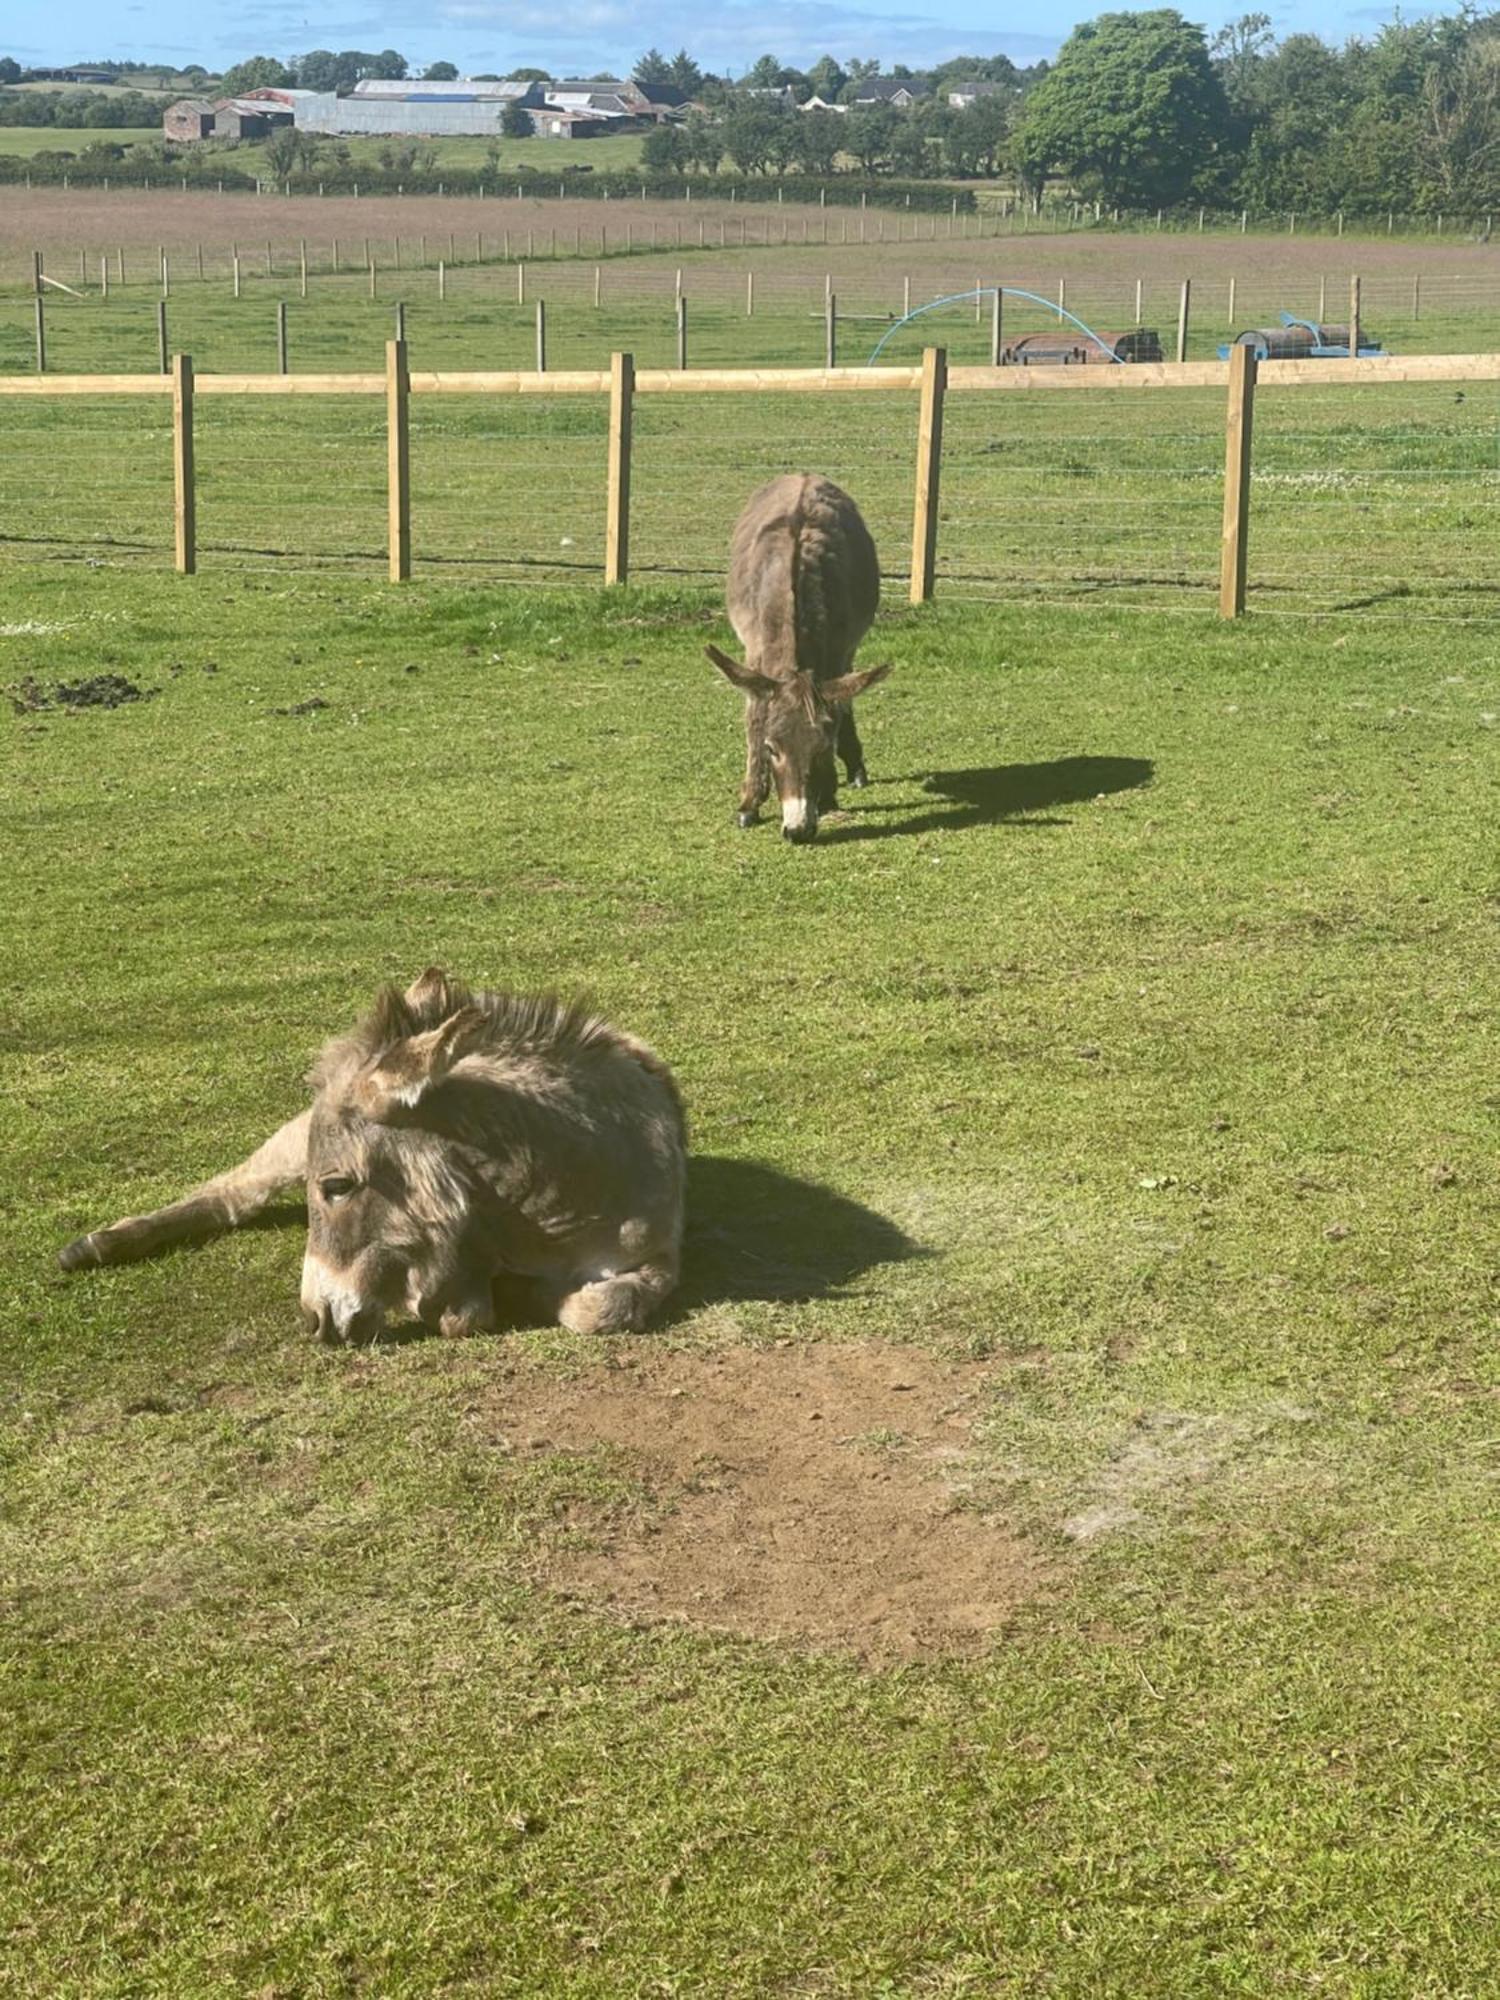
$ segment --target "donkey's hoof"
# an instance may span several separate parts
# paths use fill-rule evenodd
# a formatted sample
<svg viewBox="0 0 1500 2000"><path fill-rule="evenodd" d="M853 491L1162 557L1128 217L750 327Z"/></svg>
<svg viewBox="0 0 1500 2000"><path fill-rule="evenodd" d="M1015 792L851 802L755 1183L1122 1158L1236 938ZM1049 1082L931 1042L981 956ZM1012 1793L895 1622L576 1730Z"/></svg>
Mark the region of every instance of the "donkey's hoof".
<svg viewBox="0 0 1500 2000"><path fill-rule="evenodd" d="M858 790L865 789L869 784L868 773L862 766L848 775L847 782L851 788Z"/></svg>
<svg viewBox="0 0 1500 2000"><path fill-rule="evenodd" d="M737 824L740 829L748 829L758 824L760 817L759 812L754 810L740 810L737 815Z"/></svg>

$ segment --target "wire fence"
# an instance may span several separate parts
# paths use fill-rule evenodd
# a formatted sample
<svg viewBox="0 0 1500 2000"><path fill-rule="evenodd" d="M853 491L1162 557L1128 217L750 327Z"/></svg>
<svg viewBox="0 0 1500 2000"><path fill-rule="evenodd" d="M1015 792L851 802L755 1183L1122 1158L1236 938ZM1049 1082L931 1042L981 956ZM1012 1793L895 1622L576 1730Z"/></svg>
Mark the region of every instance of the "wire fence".
<svg viewBox="0 0 1500 2000"><path fill-rule="evenodd" d="M1204 611L1219 573L1225 485L1223 386L1200 369L1184 386L1099 391L1098 370L1074 371L1075 393L955 393L946 404L935 587L944 596ZM1500 525L1500 385L1493 356L1462 380L1400 382L1363 363L1360 380L1278 386L1272 371L1257 394L1249 544L1251 601L1258 611L1339 611L1446 619L1500 616L1490 557ZM876 394L785 394L770 380L755 394L650 394L636 402L631 542L633 580L717 585L731 524L747 492L775 471L818 469L853 491L870 521L893 587L909 577L917 403L915 389ZM476 581L598 581L604 569L609 408L603 394L418 394L410 405L412 538L418 575ZM386 566L387 414L376 395L202 396L196 410L198 548L204 568L332 566L374 575ZM7 396L0 476L0 554L13 559L164 566L172 545L173 491L171 406L161 394L115 399L87 394Z"/></svg>
<svg viewBox="0 0 1500 2000"><path fill-rule="evenodd" d="M164 307L168 349L193 352L201 368L231 371L278 367L283 324L288 366L295 372L379 365L399 306L416 365L443 368L525 366L535 361L536 305L546 308L548 361L553 367L603 366L612 350L629 349L646 365L669 365L677 357L677 301L687 299L687 353L696 366L786 366L822 362L828 298L835 302L838 360L859 364L889 335L882 359L910 359L937 337L958 360L990 358L990 289L1003 286L1006 338L1055 328L1062 308L1096 330L1154 328L1169 358L1175 353L1182 280L1157 273L1126 280L1086 273L1079 277L947 255L921 265L821 257L732 268L723 260L648 259L632 265L479 266L437 271L327 277L304 297L266 278L243 282L239 296L214 283L178 287L164 300L155 286L135 285L104 296L49 293L41 304L47 368L61 373L159 367ZM1376 275L1362 275L1362 325L1392 353L1488 352L1500 347L1500 274ZM1334 323L1348 318L1349 270L1195 278L1189 295L1187 358L1209 358L1238 331L1277 324L1283 311ZM35 371L39 356L35 299L0 298L0 374ZM971 300L900 325L906 315L953 293L975 293Z"/></svg>

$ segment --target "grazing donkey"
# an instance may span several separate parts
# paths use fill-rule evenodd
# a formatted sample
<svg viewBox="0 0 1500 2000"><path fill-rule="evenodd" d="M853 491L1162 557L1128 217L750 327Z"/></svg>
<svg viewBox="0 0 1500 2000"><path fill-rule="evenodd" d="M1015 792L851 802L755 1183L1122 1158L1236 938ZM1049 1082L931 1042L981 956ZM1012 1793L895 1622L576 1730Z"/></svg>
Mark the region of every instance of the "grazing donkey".
<svg viewBox="0 0 1500 2000"><path fill-rule="evenodd" d="M868 781L853 715L852 699L891 671L887 665L851 672L854 653L878 611L880 579L875 545L853 500L831 481L808 473L775 478L751 496L732 533L727 591L728 616L747 654L743 665L710 645L707 657L746 697L747 764L737 817L741 828L755 824L773 778L781 805L783 836L798 843L815 839L820 814L836 807L835 751L843 759L850 784L860 788Z"/></svg>
<svg viewBox="0 0 1500 2000"><path fill-rule="evenodd" d="M404 994L387 987L359 1027L326 1045L310 1077L316 1100L244 1162L163 1209L78 1238L61 1252L63 1269L130 1261L169 1243L236 1227L297 1179L305 1180L309 1223L300 1302L310 1329L325 1338L368 1338L394 1308L450 1334L493 1329L492 1280L505 1273L535 1279L553 1316L576 1333L638 1328L677 1283L687 1141L680 1097L668 1068L649 1048L576 1003L479 992L430 969Z"/></svg>

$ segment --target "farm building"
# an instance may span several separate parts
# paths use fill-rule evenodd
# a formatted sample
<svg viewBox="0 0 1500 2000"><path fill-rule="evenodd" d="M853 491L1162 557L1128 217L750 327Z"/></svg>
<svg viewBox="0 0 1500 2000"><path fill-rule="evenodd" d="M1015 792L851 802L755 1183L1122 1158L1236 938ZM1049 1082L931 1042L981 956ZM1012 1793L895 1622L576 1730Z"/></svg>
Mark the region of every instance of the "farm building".
<svg viewBox="0 0 1500 2000"><path fill-rule="evenodd" d="M295 108L297 129L321 134L420 137L497 135L506 105L542 108L542 88L526 83L472 83L465 81L399 84L381 80L361 81L350 94L308 93L299 97Z"/></svg>
<svg viewBox="0 0 1500 2000"><path fill-rule="evenodd" d="M622 127L625 122L622 115L544 106L540 109L530 111L533 136L545 138L579 139L603 136Z"/></svg>
<svg viewBox="0 0 1500 2000"><path fill-rule="evenodd" d="M294 122L294 113L290 108L271 100L234 98L219 101L215 106L213 137L226 139L255 140L267 137L276 129L290 125Z"/></svg>
<svg viewBox="0 0 1500 2000"><path fill-rule="evenodd" d="M210 139L253 140L268 137L273 130L293 123L294 111L290 105L270 95L212 101L199 98L181 99L163 113L163 131L165 138L183 143Z"/></svg>
<svg viewBox="0 0 1500 2000"><path fill-rule="evenodd" d="M206 140L214 134L216 112L214 105L207 99L182 99L170 106L163 114L163 133L167 139L180 142Z"/></svg>

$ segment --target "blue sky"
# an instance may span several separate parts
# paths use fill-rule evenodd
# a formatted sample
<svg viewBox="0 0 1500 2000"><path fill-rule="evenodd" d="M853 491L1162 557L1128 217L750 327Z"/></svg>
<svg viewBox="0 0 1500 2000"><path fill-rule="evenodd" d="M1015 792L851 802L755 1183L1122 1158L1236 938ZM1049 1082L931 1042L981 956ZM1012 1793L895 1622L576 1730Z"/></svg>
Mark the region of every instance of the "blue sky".
<svg viewBox="0 0 1500 2000"><path fill-rule="evenodd" d="M706 66L734 75L768 50L787 63L804 64L827 50L839 58L876 56L917 66L960 53L1005 53L1021 63L1052 55L1075 23L1107 8L1109 0L1081 6L1021 0L1001 17L975 0L832 0L817 8L786 0L722 0L707 10L689 0L661 0L650 8L624 0L241 0L233 8L200 0L60 0L60 4L8 0L0 26L0 51L37 65L124 55L217 67L254 52L284 55L314 47L399 48L415 65L446 57L468 73L533 63L559 74L625 67L653 43L669 54L684 45ZM1373 32L1396 8L1312 0L1294 8L1269 8L1279 32L1312 31L1336 41ZM1185 3L1182 11L1213 30L1257 3L1239 0L1207 12Z"/></svg>

